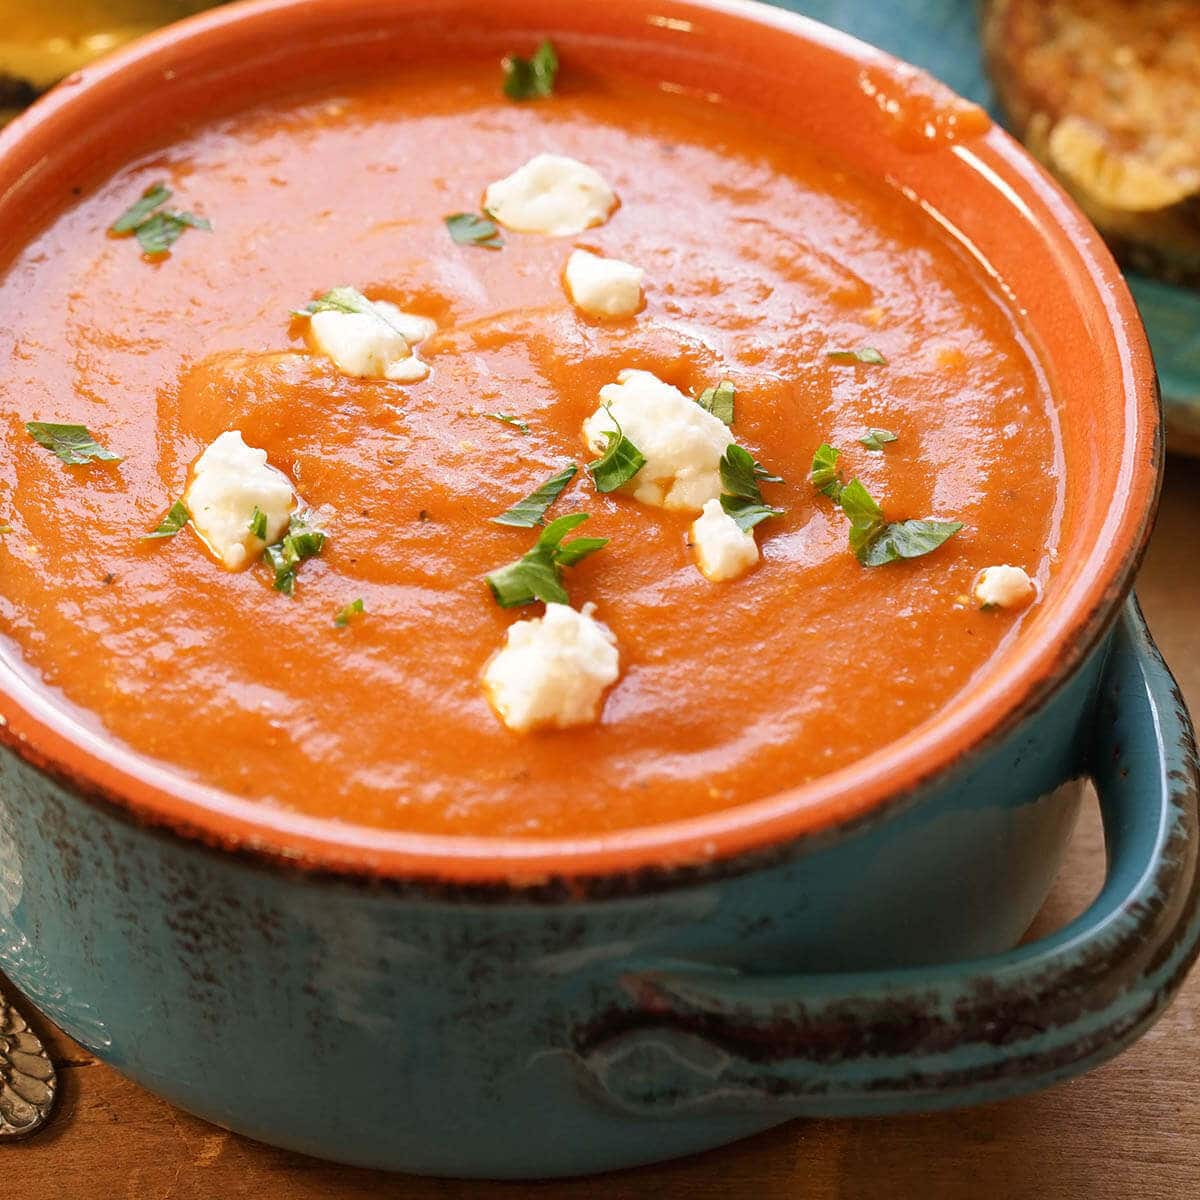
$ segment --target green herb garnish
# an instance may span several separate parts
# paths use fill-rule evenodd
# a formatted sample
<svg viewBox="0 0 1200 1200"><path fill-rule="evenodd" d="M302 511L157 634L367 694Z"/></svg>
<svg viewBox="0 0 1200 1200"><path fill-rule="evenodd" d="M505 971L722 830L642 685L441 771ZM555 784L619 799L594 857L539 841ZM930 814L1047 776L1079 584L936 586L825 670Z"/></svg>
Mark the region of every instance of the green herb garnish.
<svg viewBox="0 0 1200 1200"><path fill-rule="evenodd" d="M113 453L98 444L93 436L85 426L74 424L61 424L42 422L26 422L26 430L37 444L51 451L68 465L83 465L95 461L120 461L121 456Z"/></svg>
<svg viewBox="0 0 1200 1200"><path fill-rule="evenodd" d="M348 286L341 286L331 289L315 300L309 301L303 308L291 310L294 316L305 318L323 311L335 311L345 313L355 313L379 316L373 303L355 288Z"/></svg>
<svg viewBox="0 0 1200 1200"><path fill-rule="evenodd" d="M312 512L306 511L292 514L289 523L289 531L279 542L265 548L264 555L275 576L273 587L289 596L294 594L297 568L303 561L320 553L326 541L326 533L312 524Z"/></svg>
<svg viewBox="0 0 1200 1200"><path fill-rule="evenodd" d="M473 213L461 212L445 217L445 224L453 240L459 245L472 245L490 249L500 249L503 243L499 227L491 218Z"/></svg>
<svg viewBox="0 0 1200 1200"><path fill-rule="evenodd" d="M562 538L589 518L587 513L574 513L557 518L542 530L532 549L519 559L489 573L485 579L497 603L505 609L541 600L546 603L569 603L569 597L561 581L562 567L572 566L608 543L606 538L577 538L563 545Z"/></svg>
<svg viewBox="0 0 1200 1200"><path fill-rule="evenodd" d="M889 523L883 535L872 545L863 561L868 566L877 566L900 559L912 559L932 552L963 528L963 522L926 519L909 519L899 522Z"/></svg>
<svg viewBox="0 0 1200 1200"><path fill-rule="evenodd" d="M604 494L613 491L629 482L646 463L646 459L638 449L624 434L619 423L609 407L605 408L616 429L604 431L607 446L601 457L586 466L598 491Z"/></svg>
<svg viewBox="0 0 1200 1200"><path fill-rule="evenodd" d="M873 428L868 428L864 434L858 440L860 444L873 451L882 451L883 445L897 440L897 435L887 429Z"/></svg>
<svg viewBox="0 0 1200 1200"><path fill-rule="evenodd" d="M550 507L574 477L578 469L574 463L570 463L548 479L534 491L519 501L503 513L491 519L494 523L523 528L533 528L541 522Z"/></svg>
<svg viewBox="0 0 1200 1200"><path fill-rule="evenodd" d="M720 461L719 468L723 491L720 500L723 509L743 531L748 531L767 518L783 514L785 510L765 505L759 484L760 479L772 482L783 482L778 476L768 474L745 449L731 442Z"/></svg>
<svg viewBox="0 0 1200 1200"><path fill-rule="evenodd" d="M143 540L161 539L174 536L190 521L190 513L182 501L177 499L173 504L159 525L150 533L143 535Z"/></svg>
<svg viewBox="0 0 1200 1200"><path fill-rule="evenodd" d="M502 89L505 96L518 101L548 97L552 94L559 65L557 54L550 40L546 38L539 46L531 59L511 55L503 58L504 79Z"/></svg>
<svg viewBox="0 0 1200 1200"><path fill-rule="evenodd" d="M334 624L340 628L347 627L355 616L364 613L364 602L360 597L343 606L334 617Z"/></svg>
<svg viewBox="0 0 1200 1200"><path fill-rule="evenodd" d="M340 286L332 289L315 300L309 301L303 308L290 310L294 317L307 318L324 311L359 314L372 316L397 332L402 333L387 316L386 311L378 307L354 287Z"/></svg>
<svg viewBox="0 0 1200 1200"><path fill-rule="evenodd" d="M526 435L530 433L530 427L526 422L512 415L496 412L477 412L475 415L496 421L515 428L521 433Z"/></svg>
<svg viewBox="0 0 1200 1200"><path fill-rule="evenodd" d="M824 442L816 451L813 458L810 479L815 488L836 503L840 503L841 495L845 484L837 465L841 451Z"/></svg>
<svg viewBox="0 0 1200 1200"><path fill-rule="evenodd" d="M267 518L265 513L257 506L255 506L249 524L249 529L253 536L260 540L265 541L267 537Z"/></svg>
<svg viewBox="0 0 1200 1200"><path fill-rule="evenodd" d="M719 419L727 426L733 425L734 414L735 386L730 380L722 380L718 385L705 388L697 399L697 403L704 409Z"/></svg>
<svg viewBox="0 0 1200 1200"><path fill-rule="evenodd" d="M208 220L188 212L179 212L163 209L155 212L170 199L172 192L160 182L148 188L138 200L109 227L111 232L119 235L134 234L143 252L149 256L164 255L187 228L209 231L212 227Z"/></svg>
<svg viewBox="0 0 1200 1200"><path fill-rule="evenodd" d="M138 200L110 226L111 232L118 234L131 233L151 215L155 209L170 199L172 192L160 182L149 187Z"/></svg>
<svg viewBox="0 0 1200 1200"><path fill-rule="evenodd" d="M843 361L856 361L860 363L872 365L886 365L886 360L882 353L874 347L866 346L859 349L837 349L826 352L826 358Z"/></svg>
<svg viewBox="0 0 1200 1200"><path fill-rule="evenodd" d="M850 547L863 566L875 567L899 560L920 557L936 549L962 528L962 522L920 519L889 523L885 519L882 509L858 479L853 479L842 489L840 502L844 513L851 520Z"/></svg>

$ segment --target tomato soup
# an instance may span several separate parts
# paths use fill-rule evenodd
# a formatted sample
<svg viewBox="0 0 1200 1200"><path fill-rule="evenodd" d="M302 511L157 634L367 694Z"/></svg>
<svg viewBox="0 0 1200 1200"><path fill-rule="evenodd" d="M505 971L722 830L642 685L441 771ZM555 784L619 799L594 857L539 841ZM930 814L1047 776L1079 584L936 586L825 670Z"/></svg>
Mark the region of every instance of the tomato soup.
<svg viewBox="0 0 1200 1200"><path fill-rule="evenodd" d="M0 401L6 450L0 469L0 628L31 671L111 736L193 778L269 805L373 827L449 834L567 836L652 824L743 804L836 770L928 721L970 689L1038 607L982 607L977 587L985 567L1019 565L1043 596L1052 589L1063 481L1055 409L1043 377L996 282L912 200L722 102L563 68L553 95L519 103L502 95L497 64L468 63L271 103L194 129L77 198L11 263L0 285ZM730 436L779 481L756 484L773 513L752 528L760 558L736 577L714 583L697 569L692 512L645 504L626 487L599 492L580 430L626 370L643 371L691 398L727 380L736 396ZM546 515L590 514L573 533L609 541L560 574L571 604L610 630L620 667L590 721L517 731L498 717L480 680L512 626L542 615L541 603L501 608L484 577L528 552L541 530L491 520L572 462L579 467ZM327 538L296 567L290 596L265 558L229 571L190 528L149 541L208 445L232 429L288 479ZM495 239L452 236L445 217L479 212L484 190L543 152L594 167L619 200L601 222L567 237L501 228ZM436 324L418 348L425 379L353 378L315 348L305 305L340 286ZM840 450L834 478L857 478L888 521L961 522L961 528L919 556L865 566L850 544L851 508L812 484L813 455L823 444ZM564 265L577 248L642 270L638 311L615 319L583 313L564 287ZM153 259L108 228L145 190L162 181L176 206L206 220ZM121 460L70 465L28 434L27 422L78 423Z"/></svg>

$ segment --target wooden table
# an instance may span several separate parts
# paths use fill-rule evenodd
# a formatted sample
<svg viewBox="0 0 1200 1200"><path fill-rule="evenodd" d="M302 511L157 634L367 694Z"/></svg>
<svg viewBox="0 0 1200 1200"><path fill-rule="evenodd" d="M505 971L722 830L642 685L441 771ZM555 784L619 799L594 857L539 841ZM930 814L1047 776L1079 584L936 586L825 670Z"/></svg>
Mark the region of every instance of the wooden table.
<svg viewBox="0 0 1200 1200"><path fill-rule="evenodd" d="M403 1197L407 1200L522 1197L621 1200L625 1198L798 1197L839 1200L964 1198L1018 1200L1194 1200L1200 1196L1200 970L1157 1026L1122 1057L1083 1077L1036 1096L964 1112L884 1120L797 1122L723 1150L669 1165L570 1183L489 1185L396 1177L322 1163L250 1142L174 1110L101 1064L61 1034L50 1034L62 1081L61 1106L49 1129L27 1142L0 1148L0 1196L5 1200L295 1200L336 1197ZM1175 458L1169 464L1163 511L1138 587L1148 618L1193 707L1200 711L1200 463ZM1099 886L1104 858L1098 821L1091 811L1076 834L1068 866L1038 923L1049 928L1081 911Z"/></svg>

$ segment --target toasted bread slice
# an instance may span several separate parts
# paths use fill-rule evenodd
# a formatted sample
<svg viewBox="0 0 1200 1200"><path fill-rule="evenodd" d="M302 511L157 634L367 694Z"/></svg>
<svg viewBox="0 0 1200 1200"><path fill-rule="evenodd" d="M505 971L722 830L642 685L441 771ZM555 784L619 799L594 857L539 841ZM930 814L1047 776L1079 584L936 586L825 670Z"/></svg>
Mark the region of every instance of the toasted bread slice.
<svg viewBox="0 0 1200 1200"><path fill-rule="evenodd" d="M1119 259L1127 266L1178 283L1200 287L1200 0L985 0L983 30L987 65L1011 126L1028 147L1058 178L1103 233Z"/></svg>

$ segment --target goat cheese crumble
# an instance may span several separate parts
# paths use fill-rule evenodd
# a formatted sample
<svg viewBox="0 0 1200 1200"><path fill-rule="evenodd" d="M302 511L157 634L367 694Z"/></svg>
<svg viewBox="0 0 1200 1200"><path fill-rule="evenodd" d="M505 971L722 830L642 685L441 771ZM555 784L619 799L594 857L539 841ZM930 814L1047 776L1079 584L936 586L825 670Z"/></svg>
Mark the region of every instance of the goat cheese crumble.
<svg viewBox="0 0 1200 1200"><path fill-rule="evenodd" d="M495 711L507 727L520 733L543 727L563 728L596 721L604 692L619 676L619 655L614 634L594 617L595 606L589 603L579 612L565 604L548 603L543 617L520 620L508 629L503 646L489 659L482 676L483 689Z"/></svg>
<svg viewBox="0 0 1200 1200"><path fill-rule="evenodd" d="M237 571L259 556L266 546L279 540L287 530L289 518L297 503L293 486L281 472L268 465L267 451L246 445L240 431L234 430L221 433L196 461L183 500L198 535L228 570ZM260 538L252 529L256 512L263 514L257 528L265 534Z"/></svg>

